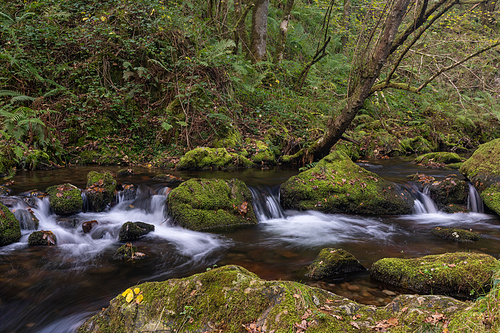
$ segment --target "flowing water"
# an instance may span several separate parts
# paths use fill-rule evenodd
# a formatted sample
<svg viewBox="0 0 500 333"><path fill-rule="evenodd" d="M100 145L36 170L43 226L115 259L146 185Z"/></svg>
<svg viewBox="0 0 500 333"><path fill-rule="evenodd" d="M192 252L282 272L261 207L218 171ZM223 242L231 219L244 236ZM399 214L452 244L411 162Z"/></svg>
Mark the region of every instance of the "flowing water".
<svg viewBox="0 0 500 333"><path fill-rule="evenodd" d="M311 211L303 212L283 211L279 203L279 185L298 172L287 170L248 170L241 172L207 172L175 173L181 177L240 178L250 186L259 223L252 227L224 232L196 232L173 226L169 222L165 205L168 188L176 185L153 179L155 170L134 168L138 174L116 178L119 182L133 184L139 188L135 196L120 195L115 206L102 213L84 212L64 219L51 213L47 199L30 198L30 202L36 207L32 210L40 221L40 230L52 230L59 240L57 247L28 247L27 238L33 228L26 217L26 203L17 197L35 189L42 190L49 186L69 182L81 188L85 187L87 172L101 168L81 167L48 171L26 172L17 175L10 196L6 200L25 228L20 242L0 248L0 332L73 332L85 319L109 304L110 300L127 288L142 282L184 277L216 265L235 264L243 266L265 279L293 280L327 289L366 304L384 305L394 297L393 293L406 292L370 280L368 271L328 280L310 281L305 275L305 270L323 247L342 248L354 254L367 269L374 261L386 257L412 257L456 251L471 251L488 253L498 258L500 250L500 221L497 216L482 213L482 204L472 187L468 207L475 212L466 214L446 214L438 211L426 193L415 193L415 214L402 216L362 216L339 214L327 214ZM133 244L148 255L147 259L130 261L113 260L113 254L120 245L117 239L120 226L127 221L142 221L156 225L154 231ZM451 172L424 169L402 160L373 161L361 165L391 181L407 185L406 175L419 172L443 179ZM431 230L437 226L473 229L483 235L477 243L457 243L445 241L431 234ZM95 220L99 222L89 235L82 232L81 222ZM114 172L117 168L110 167L105 169Z"/></svg>

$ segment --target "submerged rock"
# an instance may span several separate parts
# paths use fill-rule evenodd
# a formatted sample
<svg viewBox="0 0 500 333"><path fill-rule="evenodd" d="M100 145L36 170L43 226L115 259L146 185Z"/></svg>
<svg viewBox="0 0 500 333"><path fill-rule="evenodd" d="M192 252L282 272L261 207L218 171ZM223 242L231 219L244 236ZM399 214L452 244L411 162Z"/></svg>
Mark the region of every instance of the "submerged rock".
<svg viewBox="0 0 500 333"><path fill-rule="evenodd" d="M103 211L113 200L114 194L117 186L117 182L109 172L99 173L91 170L87 176L87 186L85 190L90 206L90 210L97 212Z"/></svg>
<svg viewBox="0 0 500 333"><path fill-rule="evenodd" d="M46 189L47 194L48 192L50 206L54 213L65 216L66 215L72 215L77 213L81 211L83 206L83 201L80 189L73 185L68 183L65 184L52 186Z"/></svg>
<svg viewBox="0 0 500 333"><path fill-rule="evenodd" d="M149 233L150 232L154 231L155 227L153 224L149 224L144 222L127 222L122 225L119 234L119 241L125 242L135 240Z"/></svg>
<svg viewBox="0 0 500 333"><path fill-rule="evenodd" d="M48 231L43 230L39 231L36 231L30 234L28 238L28 245L33 246L51 246L56 245L57 241L56 235L51 231Z"/></svg>
<svg viewBox="0 0 500 333"><path fill-rule="evenodd" d="M353 163L344 153L336 151L319 161L316 166L289 179L281 186L281 201L284 209L309 210L317 210L327 213L349 213L379 215L410 214L413 210L414 201L408 191L393 183L384 180L379 176Z"/></svg>
<svg viewBox="0 0 500 333"><path fill-rule="evenodd" d="M349 252L342 249L324 248L320 252L312 264L308 267L308 271L307 275L312 278L317 279L341 275L349 273L357 272L366 270L360 262Z"/></svg>
<svg viewBox="0 0 500 333"><path fill-rule="evenodd" d="M257 224L257 220L252 205L252 199L251 192L243 181L235 179L228 180L218 179L190 179L171 191L167 198L167 204L169 212L174 222L184 228L195 230L202 230L217 229Z"/></svg>
<svg viewBox="0 0 500 333"><path fill-rule="evenodd" d="M0 203L0 246L7 245L19 241L21 237L21 229L19 221L15 217L14 215L4 204Z"/></svg>
<svg viewBox="0 0 500 333"><path fill-rule="evenodd" d="M365 332L393 330L400 332L410 332L423 331L430 320L440 321L451 320L462 313L467 304L445 296L427 296L401 295L384 307L378 307L363 305L324 290L289 281L265 281L240 266L226 266L182 279L172 279L161 282L147 282L130 288L111 300L109 307L90 318L76 332L174 332L178 331L189 332L307 332L311 333L360 331Z"/></svg>
<svg viewBox="0 0 500 333"><path fill-rule="evenodd" d="M176 169L181 170L189 169L190 170L213 169L223 169L233 167L245 167L253 165L253 163L245 157L237 154L231 154L224 148L196 148L186 153L176 165Z"/></svg>
<svg viewBox="0 0 500 333"><path fill-rule="evenodd" d="M480 235L474 232L463 229L455 228L441 228L437 227L432 229L432 233L444 239L459 242L470 242L479 241Z"/></svg>
<svg viewBox="0 0 500 333"><path fill-rule="evenodd" d="M385 258L374 263L371 268L371 277L375 279L398 287L405 288L417 293L424 294L432 293L464 298L475 297L479 294L488 292L491 288L493 275L498 266L498 261L493 257L485 254L461 252L436 255L431 255L419 258L408 259L394 258Z"/></svg>

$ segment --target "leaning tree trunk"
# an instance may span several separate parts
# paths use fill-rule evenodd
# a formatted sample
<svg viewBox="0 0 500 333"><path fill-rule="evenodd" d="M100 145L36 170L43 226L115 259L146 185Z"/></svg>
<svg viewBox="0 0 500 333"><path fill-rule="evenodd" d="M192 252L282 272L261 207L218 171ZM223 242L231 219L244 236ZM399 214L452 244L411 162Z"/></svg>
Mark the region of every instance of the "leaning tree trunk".
<svg viewBox="0 0 500 333"><path fill-rule="evenodd" d="M383 66L389 56L396 34L408 7L410 0L397 0L387 18L383 32L378 41L371 56L368 56L361 66L358 67L358 72L354 74L356 76L355 85L349 90L349 94L347 100L347 104L337 118L330 118L327 124L327 129L325 133L308 151L308 155L313 155L316 160L327 155L332 147L338 142L359 111L363 106L365 99L369 97L371 93L371 89L379 76ZM366 56L362 53L361 56Z"/></svg>
<svg viewBox="0 0 500 333"><path fill-rule="evenodd" d="M290 19L292 9L294 4L294 0L288 0L285 6L283 14L283 18L280 25L280 33L278 39L278 43L275 55L274 62L280 64L283 59L287 36L288 26Z"/></svg>
<svg viewBox="0 0 500 333"><path fill-rule="evenodd" d="M269 0L255 0L254 5L252 19L251 41L250 52L250 57L252 62L255 63L263 61L266 53L267 22L268 10L269 4Z"/></svg>

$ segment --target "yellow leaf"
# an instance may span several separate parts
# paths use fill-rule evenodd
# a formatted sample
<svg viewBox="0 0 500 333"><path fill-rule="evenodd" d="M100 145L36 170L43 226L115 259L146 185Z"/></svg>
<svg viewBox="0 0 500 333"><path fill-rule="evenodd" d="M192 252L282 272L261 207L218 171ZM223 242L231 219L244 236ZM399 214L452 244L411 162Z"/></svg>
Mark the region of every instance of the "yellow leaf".
<svg viewBox="0 0 500 333"><path fill-rule="evenodd" d="M135 301L138 305L139 304L141 303L143 299L143 295L141 294L139 295L138 295Z"/></svg>
<svg viewBox="0 0 500 333"><path fill-rule="evenodd" d="M84 21L89 20L87 19L89 18L85 17L81 20Z"/></svg>
<svg viewBox="0 0 500 333"><path fill-rule="evenodd" d="M127 294L126 299L126 300L129 304L132 300L133 298L133 292L131 291Z"/></svg>
<svg viewBox="0 0 500 333"><path fill-rule="evenodd" d="M106 21L107 18L104 16L102 16L100 17L101 21Z"/></svg>
<svg viewBox="0 0 500 333"><path fill-rule="evenodd" d="M123 297L125 297L133 290L129 289L126 289L128 290L125 290L122 294Z"/></svg>
<svg viewBox="0 0 500 333"><path fill-rule="evenodd" d="M139 294L140 290L139 288L135 288L134 291L135 294Z"/></svg>

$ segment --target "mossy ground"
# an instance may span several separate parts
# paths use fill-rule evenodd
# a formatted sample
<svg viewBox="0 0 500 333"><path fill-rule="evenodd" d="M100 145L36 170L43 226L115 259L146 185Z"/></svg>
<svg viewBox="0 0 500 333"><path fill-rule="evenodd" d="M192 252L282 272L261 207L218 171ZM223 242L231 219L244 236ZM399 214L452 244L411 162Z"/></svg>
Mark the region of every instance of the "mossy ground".
<svg viewBox="0 0 500 333"><path fill-rule="evenodd" d="M71 215L76 213L82 210L83 202L80 189L73 185L68 183L61 185L57 185L49 187L46 191L49 196L50 207L56 214L61 215Z"/></svg>
<svg viewBox="0 0 500 333"><path fill-rule="evenodd" d="M171 192L167 198L167 205L171 216L174 221L181 226L193 230L204 230L256 224L257 220L252 205L252 196L246 184L240 180L234 179L230 180L214 179L190 179L180 185Z"/></svg>
<svg viewBox="0 0 500 333"><path fill-rule="evenodd" d="M4 205L0 202L0 246L7 245L18 241L21 237L21 229L19 221L15 217L13 213Z"/></svg>
<svg viewBox="0 0 500 333"><path fill-rule="evenodd" d="M413 204L410 193L389 182L385 181L381 177L354 164L343 152L335 151L320 161L316 166L289 179L281 187L281 201L284 208L302 210L317 210L329 213L383 214L408 214L412 212Z"/></svg>
<svg viewBox="0 0 500 333"><path fill-rule="evenodd" d="M458 252L438 255L433 255L412 259L390 258L381 259L373 264L371 270L371 276L377 280L423 294L439 294L465 298L474 298L480 294L486 294L491 287L492 277L498 266L498 261L491 256L477 253Z"/></svg>
<svg viewBox="0 0 500 333"><path fill-rule="evenodd" d="M224 148L196 148L186 153L176 165L176 169L181 170L189 169L190 170L213 169L223 169L241 167L247 167L253 165L253 163L245 157L235 153L231 154Z"/></svg>

